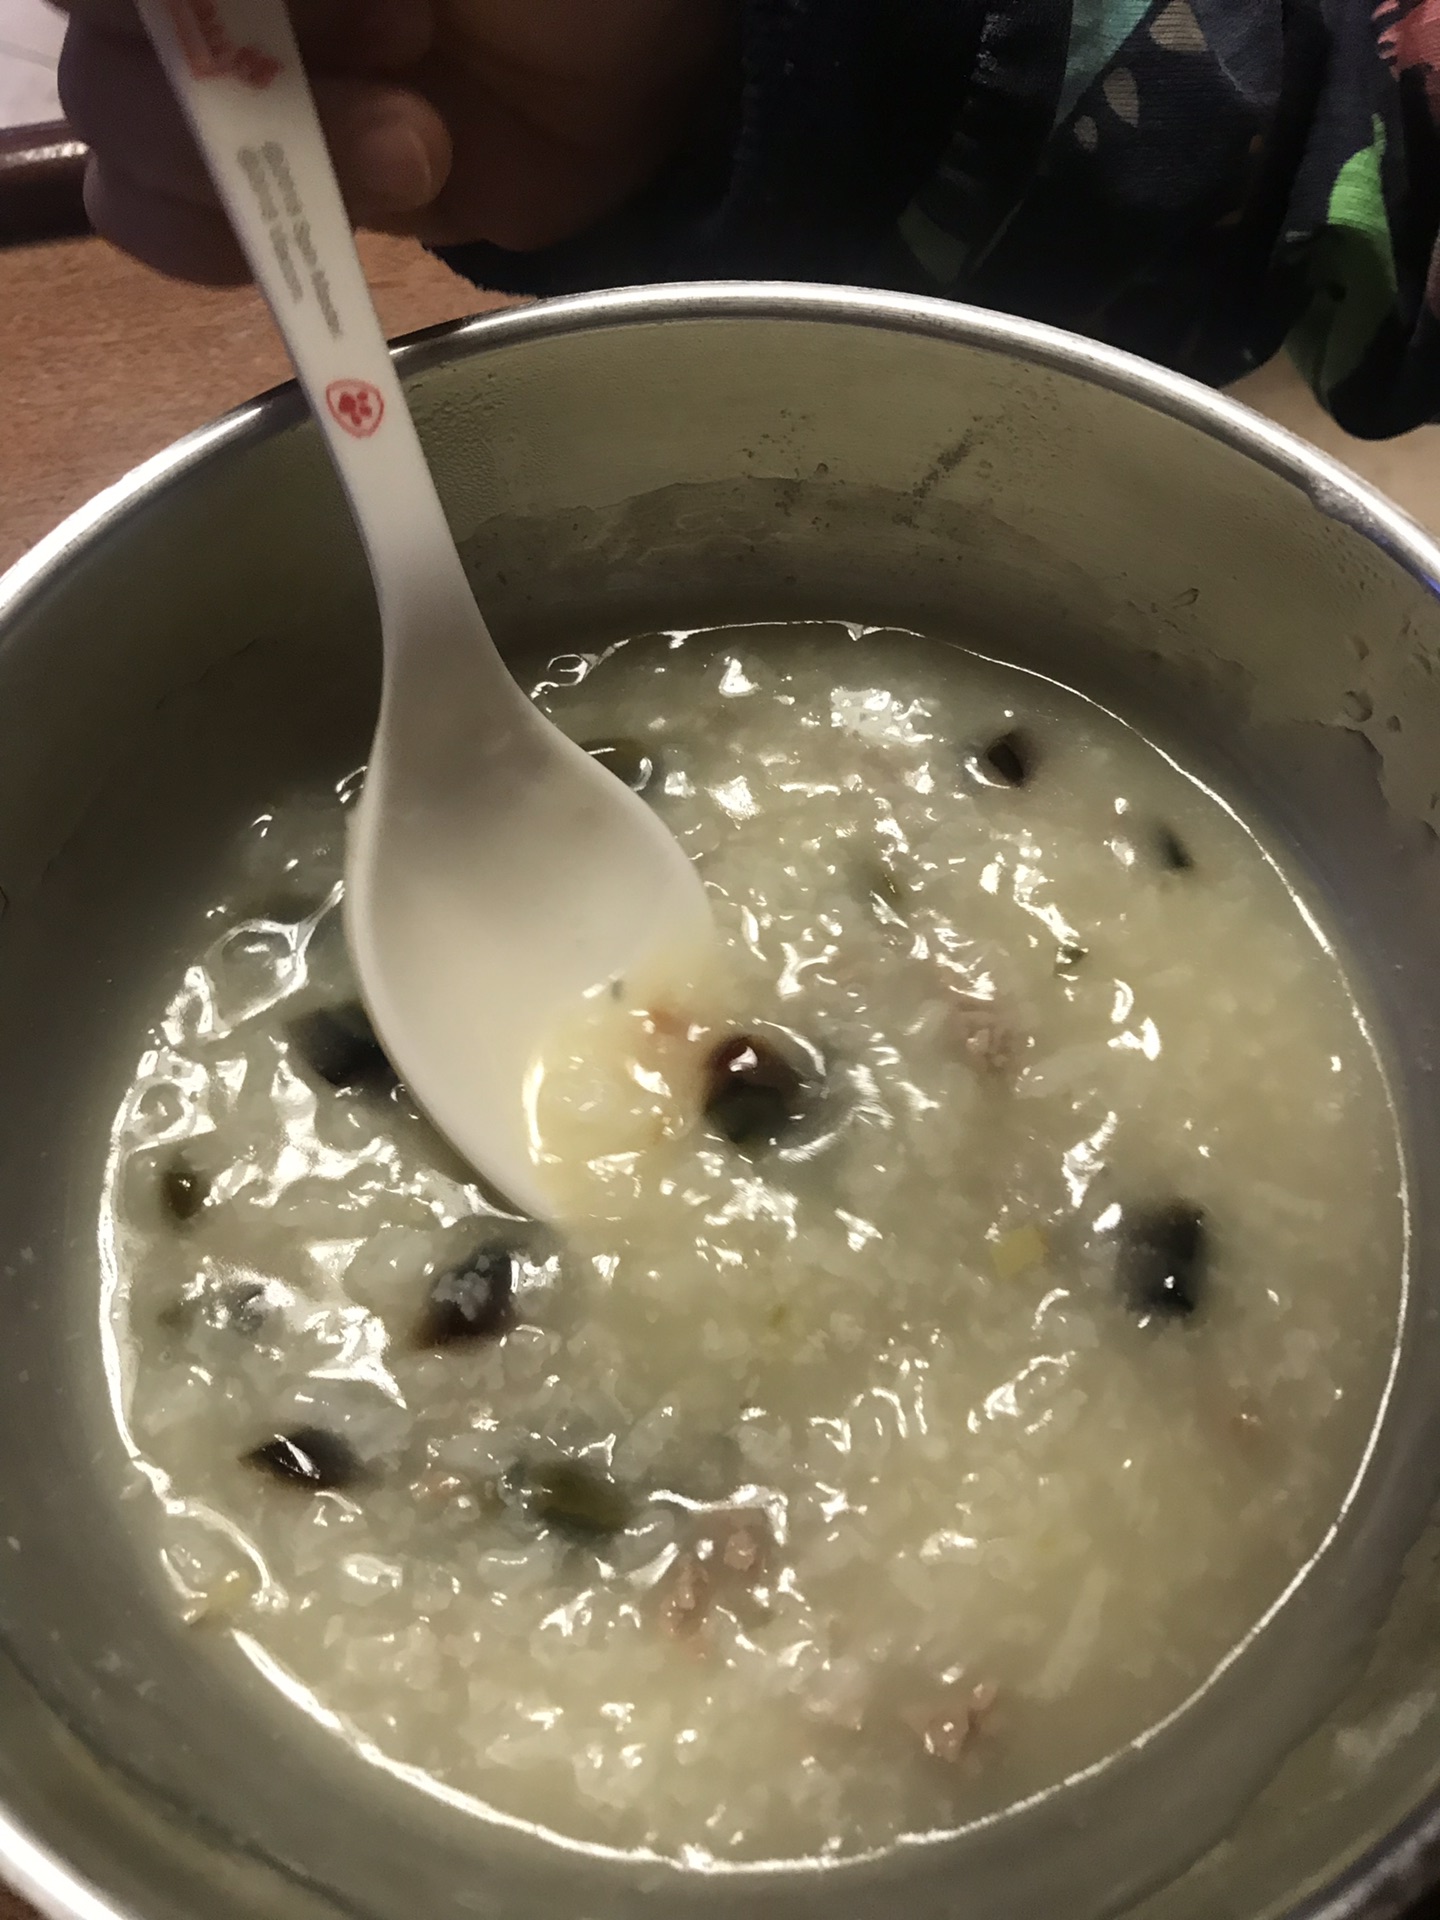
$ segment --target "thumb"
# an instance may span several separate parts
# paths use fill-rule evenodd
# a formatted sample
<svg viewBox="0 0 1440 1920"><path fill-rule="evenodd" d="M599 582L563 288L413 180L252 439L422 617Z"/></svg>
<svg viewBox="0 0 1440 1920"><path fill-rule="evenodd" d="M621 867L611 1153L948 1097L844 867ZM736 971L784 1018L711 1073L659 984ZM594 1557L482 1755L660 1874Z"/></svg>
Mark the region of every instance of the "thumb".
<svg viewBox="0 0 1440 1920"><path fill-rule="evenodd" d="M309 61L343 71L399 69L415 64L431 49L435 23L432 0L291 0L288 9L298 39ZM53 4L76 21L113 35L142 39L146 36L133 0L52 0Z"/></svg>
<svg viewBox="0 0 1440 1920"><path fill-rule="evenodd" d="M183 277L226 282L248 277L183 115L130 7L103 0L88 0L74 12L60 66L61 95L72 124L92 148L86 202L96 230L149 265ZM356 220L379 225L402 224L435 198L448 176L451 162L449 134L435 109L422 97L381 74L350 74L332 69L312 74L316 100L346 202ZM115 25L91 25L91 14L104 11ZM321 24L313 7L305 24Z"/></svg>

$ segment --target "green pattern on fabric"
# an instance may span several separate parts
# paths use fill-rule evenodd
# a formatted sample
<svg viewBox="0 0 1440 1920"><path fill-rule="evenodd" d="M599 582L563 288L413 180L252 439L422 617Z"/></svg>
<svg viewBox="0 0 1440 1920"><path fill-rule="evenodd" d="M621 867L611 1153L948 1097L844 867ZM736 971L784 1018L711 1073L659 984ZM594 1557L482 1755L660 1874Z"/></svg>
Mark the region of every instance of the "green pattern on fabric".
<svg viewBox="0 0 1440 1920"><path fill-rule="evenodd" d="M1086 91L1102 73L1152 9L1155 0L1073 0L1065 79L1054 119L1057 126L1065 123Z"/></svg>
<svg viewBox="0 0 1440 1920"><path fill-rule="evenodd" d="M1374 117L1372 145L1353 155L1339 170L1329 201L1326 230L1310 245L1308 264L1312 302L1289 340L1291 355L1321 402L1361 364L1386 318L1395 310L1398 281L1393 241L1385 202L1382 173L1386 144L1385 128L1378 116Z"/></svg>

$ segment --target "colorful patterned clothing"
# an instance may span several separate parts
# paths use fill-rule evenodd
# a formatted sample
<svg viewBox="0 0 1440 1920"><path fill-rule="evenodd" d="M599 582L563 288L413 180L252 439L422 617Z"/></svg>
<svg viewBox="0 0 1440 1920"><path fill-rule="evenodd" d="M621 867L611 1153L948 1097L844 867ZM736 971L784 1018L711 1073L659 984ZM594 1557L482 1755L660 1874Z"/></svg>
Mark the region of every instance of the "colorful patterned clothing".
<svg viewBox="0 0 1440 1920"><path fill-rule="evenodd" d="M1440 415L1440 0L779 0L744 0L733 82L667 174L602 228L534 255L477 245L444 250L450 262L482 284L516 292L549 293L647 281L760 276L876 285L947 296L1058 324L1150 357L1213 384L1226 384L1288 344L1325 407L1352 433L1382 438Z"/></svg>

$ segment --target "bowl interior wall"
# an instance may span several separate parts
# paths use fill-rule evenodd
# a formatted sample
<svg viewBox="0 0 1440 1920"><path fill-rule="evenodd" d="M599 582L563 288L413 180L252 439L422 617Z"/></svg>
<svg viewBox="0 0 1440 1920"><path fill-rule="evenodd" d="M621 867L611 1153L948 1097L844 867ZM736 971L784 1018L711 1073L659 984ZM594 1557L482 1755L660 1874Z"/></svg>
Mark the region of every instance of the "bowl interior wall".
<svg viewBox="0 0 1440 1920"><path fill-rule="evenodd" d="M1128 1901L1149 1920L1260 1919L1359 1857L1440 1779L1440 1691L1429 1678L1440 1615L1440 1537L1423 1534L1386 1628L1370 1646L1401 1552L1421 1531L1440 1473L1440 1228L1433 1078L1439 1047L1440 610L1428 585L1331 512L1335 502L1142 400L929 324L888 329L798 313L488 329L412 355L411 388L450 514L498 637L517 655L573 648L644 627L818 616L923 627L1064 678L1133 715L1238 786L1290 842L1354 954L1388 1054L1410 1153L1414 1240L1405 1358L1366 1490L1315 1579L1194 1719L1172 1764L1166 1740L1029 1828L978 1837L965 1858L908 1858L846 1881L687 1883L534 1850L394 1791L275 1701L248 1668L168 1625L128 1528L139 1477L118 1450L98 1338L95 1208L110 1120L142 1045L151 994L194 940L213 846L285 787L335 779L363 760L377 689L376 632L361 557L315 438L289 402L102 530L0 621L0 1237L0 1701L0 1795L23 1823L146 1920L313 1920L338 1910L381 1920L615 1920L693 1906L741 1917L893 1912L899 1884L916 1912L1020 1920L1063 1907L1078 1920ZM1176 1878L1325 1707L1331 1718L1294 1753L1222 1847Z"/></svg>

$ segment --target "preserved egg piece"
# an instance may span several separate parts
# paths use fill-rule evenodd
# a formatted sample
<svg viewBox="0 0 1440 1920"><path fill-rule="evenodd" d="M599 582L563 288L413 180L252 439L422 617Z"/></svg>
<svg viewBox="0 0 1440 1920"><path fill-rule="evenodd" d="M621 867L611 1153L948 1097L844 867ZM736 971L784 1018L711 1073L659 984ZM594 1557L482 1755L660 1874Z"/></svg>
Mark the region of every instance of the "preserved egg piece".
<svg viewBox="0 0 1440 1920"><path fill-rule="evenodd" d="M1088 949L1077 942L1067 941L1060 944L1057 950L1054 971L1058 977L1068 979L1077 978L1089 956Z"/></svg>
<svg viewBox="0 0 1440 1920"><path fill-rule="evenodd" d="M1003 733L977 749L970 761L973 772L984 784L1017 789L1026 786L1034 776L1038 763L1038 755L1032 739L1024 730L1016 728Z"/></svg>
<svg viewBox="0 0 1440 1920"><path fill-rule="evenodd" d="M462 1264L443 1270L432 1283L419 1328L418 1344L432 1348L498 1338L508 1331L513 1322L515 1255L502 1245L479 1246Z"/></svg>
<svg viewBox="0 0 1440 1920"><path fill-rule="evenodd" d="M1121 1287L1129 1306L1138 1314L1183 1317L1194 1313L1202 1301L1208 1266L1209 1236L1202 1210L1186 1202L1174 1202L1126 1213L1122 1221L1119 1266Z"/></svg>
<svg viewBox="0 0 1440 1920"><path fill-rule="evenodd" d="M210 1198L212 1183L209 1177L197 1169L182 1154L170 1161L160 1174L160 1196L166 1212L176 1223L189 1224L198 1216Z"/></svg>
<svg viewBox="0 0 1440 1920"><path fill-rule="evenodd" d="M186 1334L194 1327L201 1312L203 1297L203 1280L192 1279L156 1313L156 1323L168 1333Z"/></svg>
<svg viewBox="0 0 1440 1920"><path fill-rule="evenodd" d="M582 743L583 750L618 778L636 794L645 794L655 782L659 769L658 757L638 739L618 738L610 740L593 740Z"/></svg>
<svg viewBox="0 0 1440 1920"><path fill-rule="evenodd" d="M706 1063L704 1113L711 1125L731 1143L742 1148L774 1145L805 1116L810 1089L806 1075L771 1043L754 1035L737 1035L717 1046Z"/></svg>
<svg viewBox="0 0 1440 1920"><path fill-rule="evenodd" d="M305 1427L288 1434L278 1434L243 1456L247 1463L286 1483L317 1492L351 1488L364 1478L364 1468L356 1452L343 1437L322 1428Z"/></svg>
<svg viewBox="0 0 1440 1920"><path fill-rule="evenodd" d="M291 1045L314 1074L331 1086L343 1091L385 1091L397 1085L397 1077L363 1008L357 1001L304 1013L290 1022L286 1031Z"/></svg>
<svg viewBox="0 0 1440 1920"><path fill-rule="evenodd" d="M266 1286L259 1282L243 1282L228 1288L220 1301L220 1316L224 1326L244 1336L253 1338L262 1331L268 1318L269 1302Z"/></svg>
<svg viewBox="0 0 1440 1920"><path fill-rule="evenodd" d="M1187 872L1193 870L1195 863L1190 850L1174 829L1164 823L1156 827L1154 839L1157 858L1164 869L1170 872Z"/></svg>
<svg viewBox="0 0 1440 1920"><path fill-rule="evenodd" d="M624 1532L635 1520L639 1506L630 1493L606 1473L580 1460L565 1460L532 1468L526 1478L529 1505L537 1518L560 1533L580 1543L592 1544Z"/></svg>

